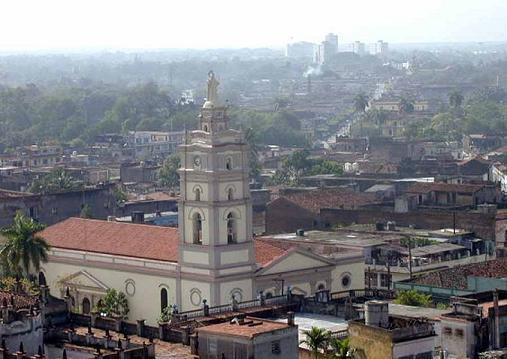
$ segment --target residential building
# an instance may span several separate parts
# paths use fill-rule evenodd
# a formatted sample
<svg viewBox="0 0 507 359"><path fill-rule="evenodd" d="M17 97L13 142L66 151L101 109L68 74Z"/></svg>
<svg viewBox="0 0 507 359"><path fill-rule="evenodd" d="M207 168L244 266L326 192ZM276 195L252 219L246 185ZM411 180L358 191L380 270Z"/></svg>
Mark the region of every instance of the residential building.
<svg viewBox="0 0 507 359"><path fill-rule="evenodd" d="M303 42L299 42L291 43L286 45L286 49L285 56L289 58L312 58L314 53L315 44L313 43L307 42L301 41Z"/></svg>
<svg viewBox="0 0 507 359"><path fill-rule="evenodd" d="M435 346L435 334L433 323L426 319L421 318L417 319L400 316L389 315L388 303L383 301L367 301L364 307L364 319L354 320L349 321L349 338L351 347L356 348L355 357L373 359L385 359L389 358L398 359L412 358L425 359L432 359Z"/></svg>
<svg viewBox="0 0 507 359"><path fill-rule="evenodd" d="M383 57L388 55L389 48L388 47L388 43L382 40L378 40L375 46L375 54Z"/></svg>
<svg viewBox="0 0 507 359"><path fill-rule="evenodd" d="M490 175L491 181L499 185L501 190L504 194L507 194L507 166L503 164L499 163L496 163L491 166L490 171Z"/></svg>
<svg viewBox="0 0 507 359"><path fill-rule="evenodd" d="M163 158L170 154L175 153L177 146L183 142L185 131L170 132L148 131L133 131L129 133L127 140L128 146L133 147L135 158L139 160L143 160L159 158Z"/></svg>
<svg viewBox="0 0 507 359"><path fill-rule="evenodd" d="M429 183L418 182L414 184L406 190L407 199L409 203L407 208L438 207L457 207L474 207L483 204L494 204L499 203L503 200L503 195L497 186L492 184L455 184L439 182Z"/></svg>
<svg viewBox="0 0 507 359"><path fill-rule="evenodd" d="M355 41L352 45L352 51L357 54L361 56L366 54L366 48L364 43L359 41Z"/></svg>
<svg viewBox="0 0 507 359"><path fill-rule="evenodd" d="M294 323L294 313L289 313L289 323L284 323L262 319L246 317L240 317L227 322L197 328L199 358L206 359L218 358L271 359L283 358L294 359L298 359L298 327Z"/></svg>

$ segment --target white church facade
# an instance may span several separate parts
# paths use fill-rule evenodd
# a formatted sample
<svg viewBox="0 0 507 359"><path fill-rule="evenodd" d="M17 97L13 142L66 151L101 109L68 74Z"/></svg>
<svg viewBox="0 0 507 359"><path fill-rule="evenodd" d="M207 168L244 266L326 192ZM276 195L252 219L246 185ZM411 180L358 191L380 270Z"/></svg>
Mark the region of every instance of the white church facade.
<svg viewBox="0 0 507 359"><path fill-rule="evenodd" d="M362 255L357 253L331 259L307 251L279 245L253 238L251 197L249 188L248 147L242 132L229 128L227 108L219 105L217 94L218 82L211 71L208 80L208 97L201 111L199 129L187 132L184 144L180 146L181 165L180 173L179 229L76 218L68 219L45 229L41 234L52 245L48 263L43 265L42 274L53 295L63 296L67 287L73 297L75 310L81 312L89 312L111 287L127 294L130 310L129 319L146 319L148 324L155 324L163 307L174 304L183 311L201 308L205 299L210 306L230 303L233 296L238 302L256 298L261 290L268 296L281 294L289 286L297 293L311 295L321 288L336 291L364 288L364 268Z"/></svg>

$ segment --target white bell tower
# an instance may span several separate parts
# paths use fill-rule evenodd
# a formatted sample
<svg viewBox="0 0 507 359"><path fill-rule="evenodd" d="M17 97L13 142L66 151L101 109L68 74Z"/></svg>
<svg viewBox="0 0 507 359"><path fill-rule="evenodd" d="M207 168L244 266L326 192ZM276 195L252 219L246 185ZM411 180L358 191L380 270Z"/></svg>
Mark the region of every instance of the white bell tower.
<svg viewBox="0 0 507 359"><path fill-rule="evenodd" d="M181 276L180 291L182 311L202 306L202 300L206 299L209 305L230 304L233 295L237 301L253 299L253 277L256 267L252 233L252 209L249 185L248 146L241 131L228 129L227 107L218 105L217 88L219 83L215 77L214 73L210 71L208 78L207 100L204 104L200 114L200 129L186 133L185 143L180 146L181 163L180 178L179 225L180 230L179 261Z"/></svg>

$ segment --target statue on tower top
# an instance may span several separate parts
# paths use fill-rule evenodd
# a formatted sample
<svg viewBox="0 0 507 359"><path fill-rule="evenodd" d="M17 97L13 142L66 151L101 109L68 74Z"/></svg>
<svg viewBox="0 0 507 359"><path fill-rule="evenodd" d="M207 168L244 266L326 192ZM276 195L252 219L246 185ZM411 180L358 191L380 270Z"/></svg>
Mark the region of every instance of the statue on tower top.
<svg viewBox="0 0 507 359"><path fill-rule="evenodd" d="M209 71L208 75L207 86L207 102L212 102L210 103L216 104L218 97L217 92L217 88L219 84L218 80L217 80L213 71Z"/></svg>

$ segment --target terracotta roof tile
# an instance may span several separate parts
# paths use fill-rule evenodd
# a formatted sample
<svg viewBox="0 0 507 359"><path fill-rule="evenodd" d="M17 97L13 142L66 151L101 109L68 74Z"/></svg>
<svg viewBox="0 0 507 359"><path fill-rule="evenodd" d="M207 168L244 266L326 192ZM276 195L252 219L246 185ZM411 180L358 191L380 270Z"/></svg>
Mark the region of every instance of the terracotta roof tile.
<svg viewBox="0 0 507 359"><path fill-rule="evenodd" d="M33 194L31 193L25 192L21 192L6 190L0 189L0 199L3 199L20 198L33 196Z"/></svg>
<svg viewBox="0 0 507 359"><path fill-rule="evenodd" d="M445 269L424 275L413 280L412 283L432 286L444 288L467 289L467 277L472 276L490 278L503 278L507 277L507 258L501 258L485 262L457 266L452 268Z"/></svg>
<svg viewBox="0 0 507 359"><path fill-rule="evenodd" d="M142 258L176 262L178 254L178 232L175 228L115 222L77 218L70 218L48 227L41 232L41 236L46 239L51 246L61 248Z"/></svg>
<svg viewBox="0 0 507 359"><path fill-rule="evenodd" d="M316 189L318 190L305 191L283 195L285 197L303 207L315 213L319 213L321 208L335 208L354 209L367 204L377 203L378 201L375 193L360 193L344 189Z"/></svg>
<svg viewBox="0 0 507 359"><path fill-rule="evenodd" d="M427 193L435 191L444 192L472 193L474 193L484 188L484 185L466 184L454 184L438 182L416 182L405 192L410 193Z"/></svg>
<svg viewBox="0 0 507 359"><path fill-rule="evenodd" d="M200 333L223 335L251 338L266 333L270 333L274 331L286 329L290 327L287 323L277 322L269 320L248 317L244 319L244 324L241 325L234 322L226 322L207 326L196 329Z"/></svg>
<svg viewBox="0 0 507 359"><path fill-rule="evenodd" d="M39 233L52 247L75 250L157 260L173 262L178 262L179 233L177 228L140 224L136 224L77 218L70 218L46 228ZM256 260L258 264L263 266L285 253L288 250L255 239Z"/></svg>

